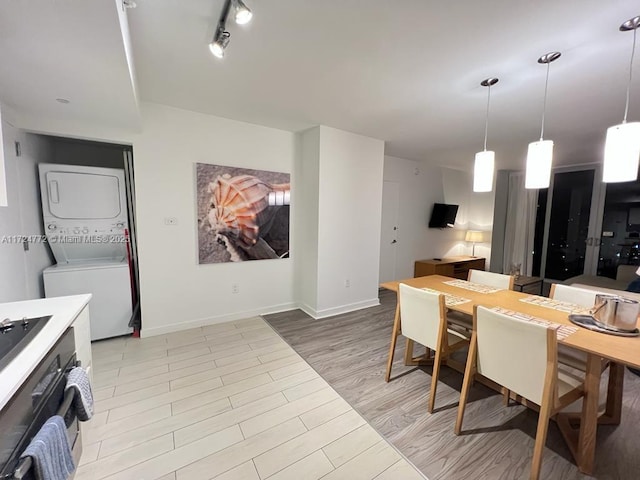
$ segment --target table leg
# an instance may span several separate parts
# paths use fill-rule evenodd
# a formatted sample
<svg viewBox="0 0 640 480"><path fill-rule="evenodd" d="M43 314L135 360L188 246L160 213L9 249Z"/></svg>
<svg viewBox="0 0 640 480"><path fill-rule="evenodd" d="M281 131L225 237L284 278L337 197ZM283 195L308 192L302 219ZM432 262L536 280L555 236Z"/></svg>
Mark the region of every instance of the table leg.
<svg viewBox="0 0 640 480"><path fill-rule="evenodd" d="M604 414L600 419L600 424L604 424L619 425L621 421L622 401L624 381L624 366L614 362L610 362L609 378L607 394L606 410Z"/></svg>
<svg viewBox="0 0 640 480"><path fill-rule="evenodd" d="M389 356L387 364L387 369L385 377L385 381L389 383L390 378L394 355L398 336L400 332L400 310L399 301L397 303L395 314L393 327L391 337Z"/></svg>
<svg viewBox="0 0 640 480"><path fill-rule="evenodd" d="M578 440L578 465L579 469L582 473L589 474L593 472L595 457L596 435L597 431L598 417L599 388L601 375L601 359L597 355L589 354L587 360L585 379L585 394L581 416L580 429Z"/></svg>

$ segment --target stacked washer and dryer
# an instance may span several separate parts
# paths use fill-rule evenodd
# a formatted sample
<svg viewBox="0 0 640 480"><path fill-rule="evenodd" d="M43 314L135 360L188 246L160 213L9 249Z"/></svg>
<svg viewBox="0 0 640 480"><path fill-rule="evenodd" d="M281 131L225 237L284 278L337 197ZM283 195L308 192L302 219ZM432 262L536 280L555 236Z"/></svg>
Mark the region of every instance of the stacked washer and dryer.
<svg viewBox="0 0 640 480"><path fill-rule="evenodd" d="M91 339L95 340L124 335L132 332L129 323L132 313L132 296L130 271L125 233L128 223L124 171L119 169L51 164L39 164L39 169L44 226L47 239L57 264L42 271L46 297L91 293L90 311Z"/></svg>

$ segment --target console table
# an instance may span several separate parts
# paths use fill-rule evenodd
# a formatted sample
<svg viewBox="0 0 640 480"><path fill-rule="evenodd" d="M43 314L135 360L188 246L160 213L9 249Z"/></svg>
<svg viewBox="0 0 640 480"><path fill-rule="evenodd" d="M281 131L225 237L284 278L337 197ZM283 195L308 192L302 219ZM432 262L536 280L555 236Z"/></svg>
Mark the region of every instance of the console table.
<svg viewBox="0 0 640 480"><path fill-rule="evenodd" d="M542 291L543 279L539 277L516 276L514 280L514 290L519 291L524 293L528 293L538 295L542 295Z"/></svg>
<svg viewBox="0 0 640 480"><path fill-rule="evenodd" d="M438 260L434 259L429 259L416 261L414 265L414 277L419 277L431 275L439 275L467 280L469 269L481 270L485 270L485 258L466 256L456 256L444 258Z"/></svg>

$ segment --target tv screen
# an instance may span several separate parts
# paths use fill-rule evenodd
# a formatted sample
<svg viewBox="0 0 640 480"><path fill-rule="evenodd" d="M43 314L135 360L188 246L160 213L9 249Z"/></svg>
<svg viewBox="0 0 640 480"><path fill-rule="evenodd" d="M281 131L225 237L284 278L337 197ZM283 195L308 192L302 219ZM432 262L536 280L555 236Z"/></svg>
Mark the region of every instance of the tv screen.
<svg viewBox="0 0 640 480"><path fill-rule="evenodd" d="M433 207L432 213L428 224L429 228L442 228L453 227L455 223L455 220L458 209L458 205L435 203Z"/></svg>

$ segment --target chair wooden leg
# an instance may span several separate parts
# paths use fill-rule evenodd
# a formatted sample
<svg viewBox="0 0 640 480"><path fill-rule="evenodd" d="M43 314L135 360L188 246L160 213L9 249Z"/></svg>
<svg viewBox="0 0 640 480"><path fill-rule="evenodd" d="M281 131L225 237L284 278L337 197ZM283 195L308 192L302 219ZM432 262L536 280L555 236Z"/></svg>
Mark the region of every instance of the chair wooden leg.
<svg viewBox="0 0 640 480"><path fill-rule="evenodd" d="M464 378L461 393L454 432L456 435L460 435L465 410L469 392L475 373L475 366L477 346L477 342L476 333L474 332L471 339L468 356L465 368Z"/></svg>
<svg viewBox="0 0 640 480"><path fill-rule="evenodd" d="M430 397L428 405L428 413L433 413L434 408L435 404L436 393L438 380L440 367L442 359L442 351L439 347L435 352L435 358L433 363L433 367L431 384Z"/></svg>
<svg viewBox="0 0 640 480"><path fill-rule="evenodd" d="M405 352L404 363L407 367L408 366L413 364L414 342L412 339L406 338Z"/></svg>
<svg viewBox="0 0 640 480"><path fill-rule="evenodd" d="M551 410L552 398L545 398L542 403L540 411L537 429L530 476L530 480L537 480L539 479L542 462L542 458L546 441Z"/></svg>
<svg viewBox="0 0 640 480"><path fill-rule="evenodd" d="M502 387L503 403L503 405L507 407L509 406L510 396L510 390L504 387Z"/></svg>
<svg viewBox="0 0 640 480"><path fill-rule="evenodd" d="M393 327L391 337L389 356L387 364L387 369L385 377L385 382L389 382L390 380L391 373L394 356L397 340L400 330L400 306L398 301L396 308Z"/></svg>

